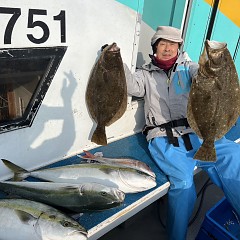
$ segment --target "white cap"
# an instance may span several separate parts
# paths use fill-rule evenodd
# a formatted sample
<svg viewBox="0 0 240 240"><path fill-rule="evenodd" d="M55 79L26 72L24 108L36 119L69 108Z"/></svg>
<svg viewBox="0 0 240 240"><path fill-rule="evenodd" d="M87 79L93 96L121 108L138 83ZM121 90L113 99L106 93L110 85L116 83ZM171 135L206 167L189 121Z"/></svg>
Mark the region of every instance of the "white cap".
<svg viewBox="0 0 240 240"><path fill-rule="evenodd" d="M183 42L183 40L181 36L181 31L179 29L169 26L159 26L157 29L156 33L153 36L151 40L151 45L153 45L157 40L161 38L161 39L165 39L171 41L181 43Z"/></svg>

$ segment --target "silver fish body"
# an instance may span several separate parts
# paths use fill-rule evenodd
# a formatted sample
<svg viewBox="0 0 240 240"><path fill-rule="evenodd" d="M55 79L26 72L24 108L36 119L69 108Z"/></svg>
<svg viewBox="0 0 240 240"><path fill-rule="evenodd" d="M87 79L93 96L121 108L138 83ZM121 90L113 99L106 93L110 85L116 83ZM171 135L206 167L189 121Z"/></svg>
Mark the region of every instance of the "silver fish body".
<svg viewBox="0 0 240 240"><path fill-rule="evenodd" d="M240 110L240 92L238 76L233 60L230 53L227 48L227 44L219 42L206 40L205 44L205 48L199 59L199 68L197 76L193 78L193 80L189 96L187 114L187 118L190 126L199 137L203 139L203 143L193 158L205 161L216 161L216 154L214 142L224 136L236 122L239 116Z"/></svg>
<svg viewBox="0 0 240 240"><path fill-rule="evenodd" d="M113 207L118 206L124 201L125 195L123 192L118 189L95 183L87 183L77 184L63 183L41 182L28 182L26 181L22 182L7 181L3 182L0 182L0 190L1 190L14 196L16 195L27 199L42 202L53 206L67 209L71 211L77 212L81 212L95 210L101 210L108 209Z"/></svg>
<svg viewBox="0 0 240 240"><path fill-rule="evenodd" d="M100 145L107 145L107 139L105 129L106 126L109 126L120 118L121 118L126 110L127 106L127 88L126 81L123 64L119 48L116 43L114 43L104 48L90 75L89 80L86 91L86 101L89 112L94 121L96 122L97 126L90 140Z"/></svg>
<svg viewBox="0 0 240 240"><path fill-rule="evenodd" d="M15 180L23 179L29 176L52 182L73 183L77 184L82 183L96 183L108 186L117 188L126 193L130 193L139 192L147 190L156 186L156 179L151 176L147 174L132 168L111 165L105 164L81 164L67 165L60 167L50 168L33 171L29 172L14 164L7 160L2 160L5 165L11 169L15 174Z"/></svg>
<svg viewBox="0 0 240 240"><path fill-rule="evenodd" d="M22 199L0 199L0 239L5 240L87 240L87 231L77 222L71 218L59 211L54 208L44 204L28 200Z"/></svg>
<svg viewBox="0 0 240 240"><path fill-rule="evenodd" d="M98 156L96 156L90 153L91 152L84 151L85 153L85 155L78 155L78 156L86 161L91 163L94 162L100 163L117 165L122 166L133 168L137 170L142 171L147 174L148 174L153 177L157 177L156 176L155 174L147 164L141 161L135 159L125 158L109 158Z"/></svg>

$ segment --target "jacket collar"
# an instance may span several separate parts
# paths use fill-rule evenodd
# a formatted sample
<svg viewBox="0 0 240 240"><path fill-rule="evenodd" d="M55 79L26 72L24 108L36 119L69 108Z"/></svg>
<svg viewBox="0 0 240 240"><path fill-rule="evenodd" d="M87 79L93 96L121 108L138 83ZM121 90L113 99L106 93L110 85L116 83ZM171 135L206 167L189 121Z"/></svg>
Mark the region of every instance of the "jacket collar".
<svg viewBox="0 0 240 240"><path fill-rule="evenodd" d="M188 61L192 61L191 60L186 52L181 52L178 57L176 61L177 64L180 64ZM151 62L149 63L144 65L139 69L143 69L150 72L151 71L161 70L164 71L158 67ZM153 58L153 56L151 55L149 55L152 60Z"/></svg>

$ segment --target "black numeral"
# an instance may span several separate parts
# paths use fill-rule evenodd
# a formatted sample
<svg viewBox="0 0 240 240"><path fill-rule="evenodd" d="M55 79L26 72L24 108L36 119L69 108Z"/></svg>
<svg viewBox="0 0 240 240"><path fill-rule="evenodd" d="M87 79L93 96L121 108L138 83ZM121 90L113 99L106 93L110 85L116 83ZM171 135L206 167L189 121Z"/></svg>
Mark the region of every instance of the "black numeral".
<svg viewBox="0 0 240 240"><path fill-rule="evenodd" d="M66 30L65 15L65 11L62 10L59 14L59 15L53 17L54 20L59 20L60 22L60 26L61 38L61 42L66 42Z"/></svg>
<svg viewBox="0 0 240 240"><path fill-rule="evenodd" d="M35 15L47 15L47 11L46 10L34 9L29 9L28 27L29 28L39 27L42 28L43 32L43 36L40 38L36 38L31 34L27 34L28 39L32 42L37 44L44 43L49 37L49 29L45 22L39 21L33 21L34 14Z"/></svg>
<svg viewBox="0 0 240 240"><path fill-rule="evenodd" d="M15 24L17 20L21 14L21 9L19 8L8 8L0 7L0 13L5 14L12 14L12 15L6 27L4 37L4 44L11 44L12 32Z"/></svg>

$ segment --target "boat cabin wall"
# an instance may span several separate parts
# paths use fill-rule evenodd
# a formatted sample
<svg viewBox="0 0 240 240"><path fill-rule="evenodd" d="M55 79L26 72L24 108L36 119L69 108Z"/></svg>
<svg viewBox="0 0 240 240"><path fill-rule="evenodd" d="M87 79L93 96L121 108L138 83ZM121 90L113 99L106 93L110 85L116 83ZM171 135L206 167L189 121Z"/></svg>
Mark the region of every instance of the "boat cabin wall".
<svg viewBox="0 0 240 240"><path fill-rule="evenodd" d="M9 160L22 167L31 170L77 154L97 146L89 140L96 126L88 111L85 100L85 93L90 73L100 53L101 46L115 42L120 48L123 61L131 70L135 69L139 34L143 3L143 0L130 1L98 0L44 0L38 1L18 0L2 0L0 8L0 19L1 23L0 34L0 61L7 67L6 58L11 58L13 49L27 49L26 54L32 49L39 48L45 52L56 47L62 47L66 50L52 74L42 101L35 109L35 115L28 126L9 129L0 133L0 157ZM143 113L143 107L138 107L137 101L132 105L130 99L126 112L118 121L106 128L108 142L114 141L142 130L144 122ZM13 175L0 161L0 179L7 179ZM0 71L0 79L6 78L6 73ZM5 85L0 83L1 92ZM23 100L27 93L22 93Z"/></svg>

